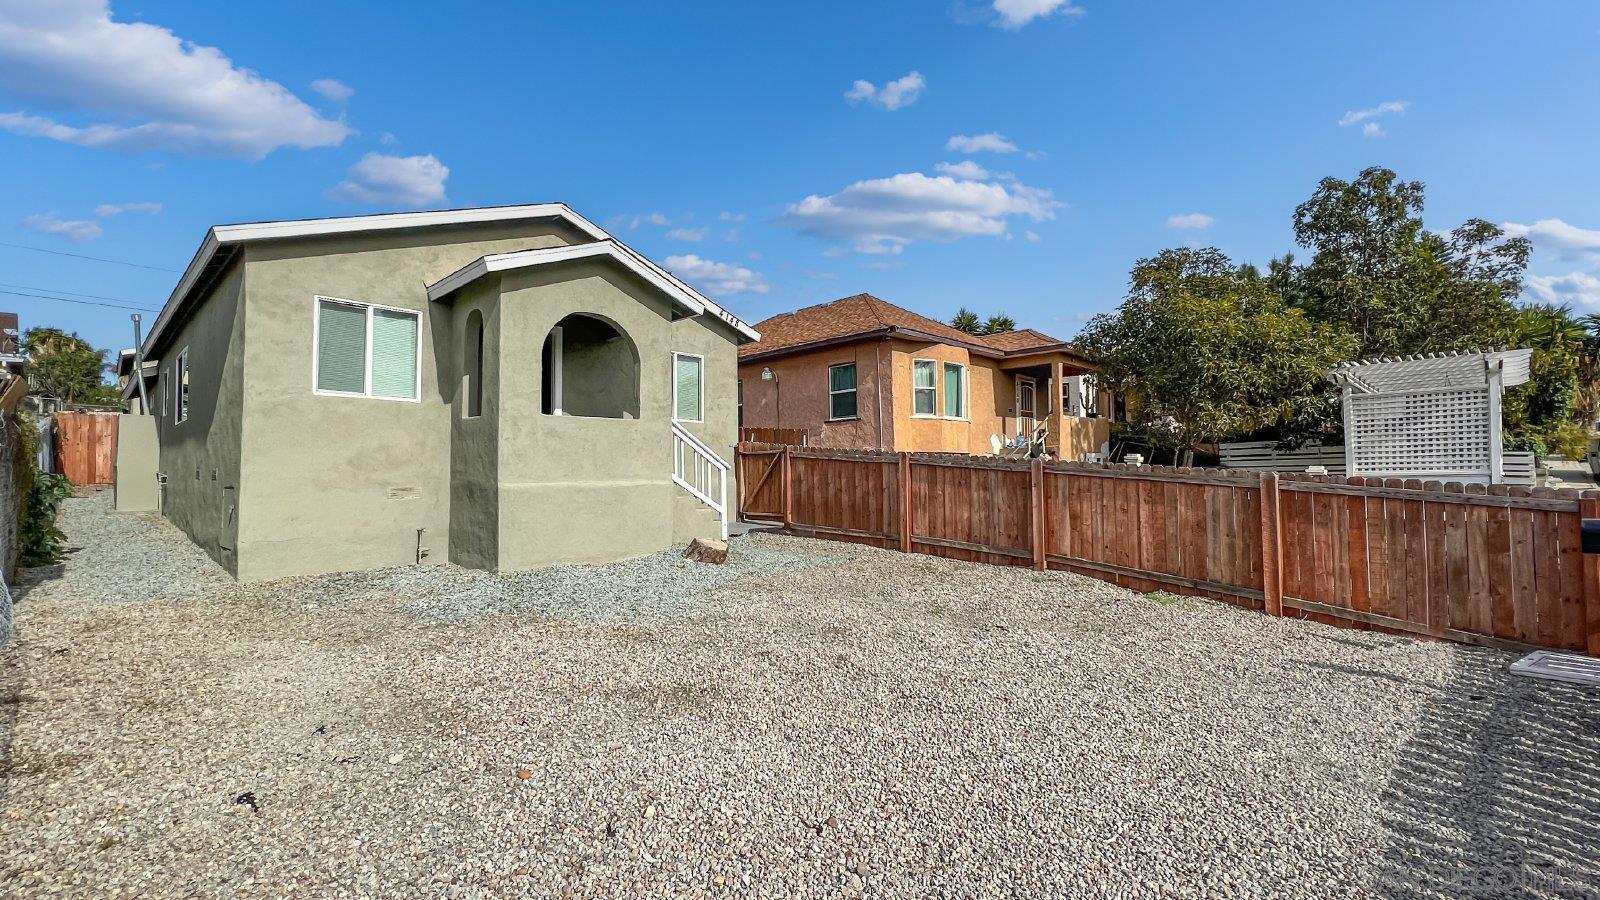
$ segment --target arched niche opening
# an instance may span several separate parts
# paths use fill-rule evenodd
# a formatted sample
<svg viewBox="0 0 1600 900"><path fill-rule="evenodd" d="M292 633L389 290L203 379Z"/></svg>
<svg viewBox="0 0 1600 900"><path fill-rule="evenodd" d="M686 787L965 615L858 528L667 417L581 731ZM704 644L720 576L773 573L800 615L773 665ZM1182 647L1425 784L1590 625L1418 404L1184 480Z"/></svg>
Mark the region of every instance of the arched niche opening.
<svg viewBox="0 0 1600 900"><path fill-rule="evenodd" d="M640 361L634 342L614 323L593 315L573 314L562 318L545 338L542 354L542 412L548 415L632 419L639 418Z"/></svg>

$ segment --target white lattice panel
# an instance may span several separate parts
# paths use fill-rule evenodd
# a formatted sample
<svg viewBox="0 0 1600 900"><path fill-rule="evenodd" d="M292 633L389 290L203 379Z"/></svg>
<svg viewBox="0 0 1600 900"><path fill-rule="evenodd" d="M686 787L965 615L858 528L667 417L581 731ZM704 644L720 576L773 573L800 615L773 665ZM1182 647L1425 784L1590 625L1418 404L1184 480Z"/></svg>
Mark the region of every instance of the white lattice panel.
<svg viewBox="0 0 1600 900"><path fill-rule="evenodd" d="M1400 475L1419 477L1428 475L1489 477L1490 469L1490 446L1489 389L1485 387L1398 393L1351 394L1348 440L1354 447L1355 474L1377 476Z"/></svg>

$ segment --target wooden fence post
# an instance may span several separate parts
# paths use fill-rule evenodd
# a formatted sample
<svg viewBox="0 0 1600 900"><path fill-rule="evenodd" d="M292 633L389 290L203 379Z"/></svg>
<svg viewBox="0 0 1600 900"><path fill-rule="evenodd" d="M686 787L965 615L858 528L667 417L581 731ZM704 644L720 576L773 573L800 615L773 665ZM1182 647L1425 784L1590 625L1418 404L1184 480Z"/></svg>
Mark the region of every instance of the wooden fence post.
<svg viewBox="0 0 1600 900"><path fill-rule="evenodd" d="M791 530L793 525L792 472L792 464L791 449L789 445L785 445L783 449L782 462L782 526L785 531Z"/></svg>
<svg viewBox="0 0 1600 900"><path fill-rule="evenodd" d="M1043 460L1035 457L1031 463L1030 471L1031 479L1031 526L1032 562L1034 570L1045 570L1047 566L1046 554L1045 485Z"/></svg>
<svg viewBox="0 0 1600 900"><path fill-rule="evenodd" d="M1274 616L1283 616L1282 569L1282 527L1280 515L1279 475L1274 472L1265 472L1260 475L1260 506L1262 571L1265 613Z"/></svg>
<svg viewBox="0 0 1600 900"><path fill-rule="evenodd" d="M899 550L906 553L912 553L912 525L913 521L912 500L911 457L909 452L899 452L898 471L900 494Z"/></svg>
<svg viewBox="0 0 1600 900"><path fill-rule="evenodd" d="M1583 553L1581 559L1583 576L1584 622L1588 655L1600 657L1600 554ZM1580 497L1580 518L1600 518L1600 491L1585 490Z"/></svg>

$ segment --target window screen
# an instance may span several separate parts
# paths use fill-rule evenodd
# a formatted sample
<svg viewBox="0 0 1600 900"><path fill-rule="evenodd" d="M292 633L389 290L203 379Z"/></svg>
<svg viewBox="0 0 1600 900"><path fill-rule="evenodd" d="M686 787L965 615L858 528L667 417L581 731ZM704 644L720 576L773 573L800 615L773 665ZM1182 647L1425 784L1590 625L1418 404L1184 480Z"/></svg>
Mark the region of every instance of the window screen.
<svg viewBox="0 0 1600 900"><path fill-rule="evenodd" d="M702 420L702 395L703 361L699 357L682 354L675 354L675 404L674 417L679 420L697 422Z"/></svg>
<svg viewBox="0 0 1600 900"><path fill-rule="evenodd" d="M319 303L318 322L317 386L319 390L361 394L365 392L366 330L367 308L324 300Z"/></svg>
<svg viewBox="0 0 1600 900"><path fill-rule="evenodd" d="M914 414L921 416L932 416L936 414L936 386L935 365L932 360L913 360L913 378Z"/></svg>
<svg viewBox="0 0 1600 900"><path fill-rule="evenodd" d="M372 323L372 351L371 392L376 397L399 399L414 399L416 395L418 323L416 314L374 308Z"/></svg>
<svg viewBox="0 0 1600 900"><path fill-rule="evenodd" d="M845 419L857 416L857 373L855 364L849 364L830 367L829 371L830 419Z"/></svg>
<svg viewBox="0 0 1600 900"><path fill-rule="evenodd" d="M392 399L417 400L418 352L420 333L420 314L413 311L389 309L319 297L317 309L316 387L317 391Z"/></svg>

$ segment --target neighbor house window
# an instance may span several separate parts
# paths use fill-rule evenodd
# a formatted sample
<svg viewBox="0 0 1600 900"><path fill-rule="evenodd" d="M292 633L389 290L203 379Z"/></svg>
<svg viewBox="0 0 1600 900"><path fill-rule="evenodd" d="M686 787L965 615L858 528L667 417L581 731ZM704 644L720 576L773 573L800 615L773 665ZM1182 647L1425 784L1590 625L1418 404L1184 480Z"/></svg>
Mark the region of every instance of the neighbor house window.
<svg viewBox="0 0 1600 900"><path fill-rule="evenodd" d="M930 417L937 415L937 394L935 364L933 360L919 359L913 361L913 415Z"/></svg>
<svg viewBox="0 0 1600 900"><path fill-rule="evenodd" d="M674 418L679 421L696 422L703 422L703 357L686 353L674 353Z"/></svg>
<svg viewBox="0 0 1600 900"><path fill-rule="evenodd" d="M828 371L829 381L829 419L850 419L857 417L857 371L855 363L831 366Z"/></svg>
<svg viewBox="0 0 1600 900"><path fill-rule="evenodd" d="M416 401L419 397L419 352L420 312L318 297L314 362L314 384L317 393L341 396L367 397Z"/></svg>
<svg viewBox="0 0 1600 900"><path fill-rule="evenodd" d="M184 348L178 356L175 369L176 381L175 387L177 396L174 419L175 423L180 423L188 419L189 405L189 368L187 358L188 348Z"/></svg>
<svg viewBox="0 0 1600 900"><path fill-rule="evenodd" d="M966 414L964 367L958 364L946 362L943 367L944 416L950 418L964 418Z"/></svg>

